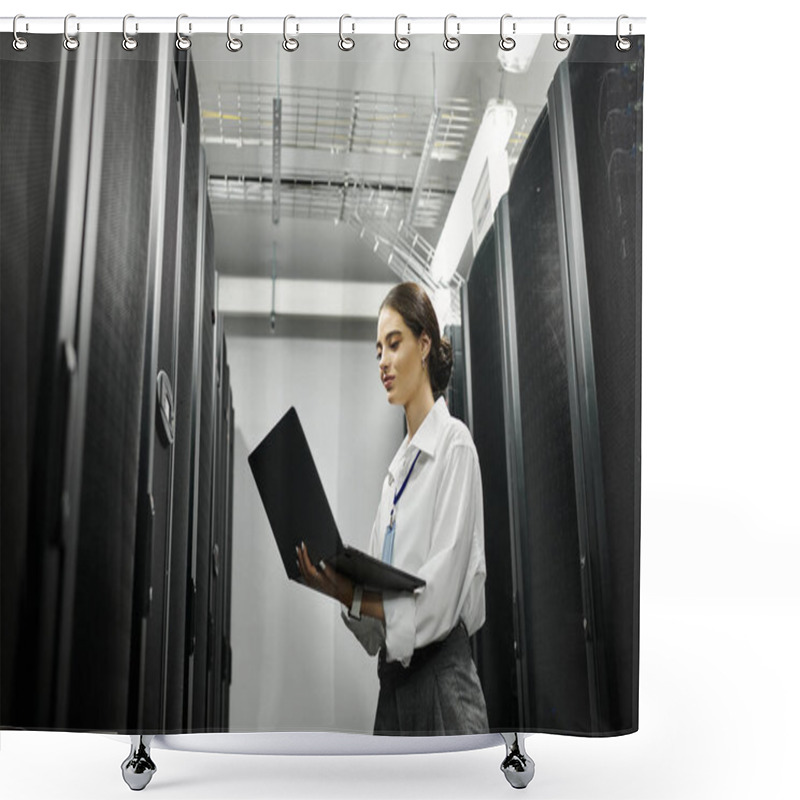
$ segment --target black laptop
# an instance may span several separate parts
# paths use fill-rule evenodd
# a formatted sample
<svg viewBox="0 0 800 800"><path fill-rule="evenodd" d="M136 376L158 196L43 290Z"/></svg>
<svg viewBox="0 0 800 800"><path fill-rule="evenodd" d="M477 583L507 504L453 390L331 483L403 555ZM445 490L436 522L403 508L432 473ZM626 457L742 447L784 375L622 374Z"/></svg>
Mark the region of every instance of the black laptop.
<svg viewBox="0 0 800 800"><path fill-rule="evenodd" d="M353 548L343 545L296 410L292 407L247 458L251 468L288 576L294 580L302 580L295 547L305 541L311 562L316 565L321 560L370 590L412 590L425 585L424 581Z"/></svg>

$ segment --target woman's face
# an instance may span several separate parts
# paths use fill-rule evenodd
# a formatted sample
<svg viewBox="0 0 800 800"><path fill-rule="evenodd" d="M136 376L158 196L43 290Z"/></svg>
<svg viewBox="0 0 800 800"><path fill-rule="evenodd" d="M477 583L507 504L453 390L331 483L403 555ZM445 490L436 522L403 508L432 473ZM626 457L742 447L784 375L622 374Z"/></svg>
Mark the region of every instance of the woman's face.
<svg viewBox="0 0 800 800"><path fill-rule="evenodd" d="M378 322L377 357L381 380L390 403L405 406L425 385L428 380L427 372L422 365L423 358L427 359L430 348L430 338L424 331L418 340L405 323L402 317L395 309L386 306L381 310Z"/></svg>

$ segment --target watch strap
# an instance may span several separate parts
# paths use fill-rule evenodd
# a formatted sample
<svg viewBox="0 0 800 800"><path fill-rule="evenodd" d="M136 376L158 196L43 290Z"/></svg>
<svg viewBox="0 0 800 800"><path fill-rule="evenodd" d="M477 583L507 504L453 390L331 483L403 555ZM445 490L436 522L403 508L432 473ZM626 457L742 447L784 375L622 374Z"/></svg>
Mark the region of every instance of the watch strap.
<svg viewBox="0 0 800 800"><path fill-rule="evenodd" d="M357 620L361 620L361 608L363 593L363 587L359 584L354 585L352 602L348 612L350 618Z"/></svg>

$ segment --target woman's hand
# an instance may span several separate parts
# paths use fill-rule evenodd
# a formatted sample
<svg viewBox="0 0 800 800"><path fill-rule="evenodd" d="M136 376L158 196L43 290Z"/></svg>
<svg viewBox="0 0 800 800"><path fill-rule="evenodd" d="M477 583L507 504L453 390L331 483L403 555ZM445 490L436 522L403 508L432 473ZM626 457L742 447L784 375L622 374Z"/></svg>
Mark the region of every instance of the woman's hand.
<svg viewBox="0 0 800 800"><path fill-rule="evenodd" d="M299 568L304 581L309 587L334 598L349 608L353 600L353 581L321 561L318 569L312 564L305 544L301 542L301 546L296 548Z"/></svg>

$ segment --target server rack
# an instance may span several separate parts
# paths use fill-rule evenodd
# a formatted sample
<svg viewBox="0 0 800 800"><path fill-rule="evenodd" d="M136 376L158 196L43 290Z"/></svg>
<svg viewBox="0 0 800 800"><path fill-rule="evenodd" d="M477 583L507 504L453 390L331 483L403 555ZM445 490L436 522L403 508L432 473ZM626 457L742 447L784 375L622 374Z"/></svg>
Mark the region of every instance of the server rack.
<svg viewBox="0 0 800 800"><path fill-rule="evenodd" d="M218 730L218 687L216 679L220 670L220 619L219 610L221 589L220 584L221 559L223 542L221 524L225 514L224 479L226 450L224 421L225 411L225 357L226 353L222 317L218 315L216 330L214 442L212 508L213 523L210 545L208 583L209 587L209 601L207 611L208 638L207 686L206 707L207 721L206 726L208 730Z"/></svg>
<svg viewBox="0 0 800 800"><path fill-rule="evenodd" d="M192 420L197 366L194 359L197 334L198 267L199 200L204 194L200 181L200 122L194 68L185 51L177 51L176 60L180 105L184 122L182 228L179 244L180 268L179 290L176 294L176 319L178 327L175 333L175 445L171 534L169 545L169 564L166 644L164 729L178 731L185 728L184 712L186 687L187 635L187 609L189 605L189 570L190 500L194 471L191 460L194 431Z"/></svg>
<svg viewBox="0 0 800 800"><path fill-rule="evenodd" d="M487 632L476 638L477 661L486 687L503 683L497 672L514 664L520 728L593 735L626 732L637 728L637 664L641 290L640 232L641 162L641 40L636 38L629 54L617 55L607 39L576 39L569 58L559 66L544 109L526 143L508 193L497 208L493 227L476 255L468 281L464 323L470 356L471 424L484 475L485 519L495 552L487 548ZM503 610L514 620L513 659L506 643L488 641ZM509 699L488 691L489 719L508 719ZM493 507L491 500L506 490L506 508ZM508 546L496 546L499 532L509 532ZM502 474L506 487L495 485Z"/></svg>
<svg viewBox="0 0 800 800"><path fill-rule="evenodd" d="M179 299L180 265L178 247L181 213L184 128L177 98L178 80L167 37L161 37L158 62L159 72L156 100L153 189L151 202L150 255L152 267L147 281L148 323L145 356L144 400L142 412L139 503L137 516L136 585L137 602L132 619L131 695L129 720L132 727L149 732L159 732L164 726L165 643L172 508L172 485L174 464L176 367L175 362L176 305Z"/></svg>
<svg viewBox="0 0 800 800"><path fill-rule="evenodd" d="M68 228L63 190L71 173L77 189L85 186L88 154L76 146L91 121L74 112L76 106L92 101L93 71L68 64L57 36L43 38L40 59L32 66L11 47L11 36L3 34L0 41L9 54L0 79L5 108L0 119L0 155L3 173L2 194L3 248L0 252L2 377L0 398L3 445L0 466L2 553L2 719L15 726L46 727L57 724L54 703L56 677L59 594L64 537L61 498L64 464L65 410L74 362L74 337L67 322L59 316L62 292L73 298L77 294L75 272L80 270L75 231ZM50 459L34 457L47 443ZM80 222L83 217L76 212L71 219ZM31 501L35 489L39 502Z"/></svg>
<svg viewBox="0 0 800 800"><path fill-rule="evenodd" d="M228 467L227 510L224 563L224 576L222 622L223 628L222 632L223 662L221 679L223 699L220 725L223 730L228 730L230 725L230 688L232 681L233 651L231 637L231 607L232 585L233 543L233 514L234 492L233 481L234 467L235 411L233 404L233 392L231 387L228 394Z"/></svg>
<svg viewBox="0 0 800 800"><path fill-rule="evenodd" d="M445 327L444 333L450 341L453 354L453 365L451 378L446 395L449 411L454 416L467 424L468 419L467 406L467 399L466 372L463 329L462 325L449 325Z"/></svg>
<svg viewBox="0 0 800 800"><path fill-rule="evenodd" d="M472 264L462 304L463 324L468 355L469 415L472 435L479 457L483 487L484 533L492 540L485 548L487 573L485 594L486 602L486 622L474 638L474 653L486 700L490 728L520 727L523 707L522 679L525 672L517 662L521 655L517 606L518 589L512 554L512 529L508 499L510 487L508 470L503 376L499 347L503 320L498 296L496 233L493 227L486 235Z"/></svg>
<svg viewBox="0 0 800 800"><path fill-rule="evenodd" d="M584 304L589 310L584 326L591 331L594 403L597 415L592 469L599 496L595 504L598 521L591 535L595 610L600 619L597 640L598 657L607 702L599 708L602 728L628 731L636 728L638 713L638 640L641 369L641 226L643 38L634 37L631 49L622 58L603 49L610 41L581 38L563 77L563 94L569 93L574 110L572 129L575 146L585 260Z"/></svg>
<svg viewBox="0 0 800 800"><path fill-rule="evenodd" d="M193 529L193 550L191 561L194 570L192 615L194 633L190 669L192 684L190 713L188 722L191 730L204 731L207 725L206 697L207 689L207 667L209 647L208 628L209 581L212 517L213 467L215 380L215 333L217 325L214 261L214 231L209 200L205 195L204 208L203 288L201 326L201 340L199 344L200 374L196 390L199 397L198 429L196 436L197 452L196 513L196 520Z"/></svg>
<svg viewBox="0 0 800 800"><path fill-rule="evenodd" d="M2 253L2 378L0 382L4 444L0 475L3 567L1 724L21 727L152 732L191 730L194 707L205 707L209 681L196 681L196 647L206 647L204 632L198 632L196 594L210 598L207 571L211 539L220 535L230 553L230 508L219 516L226 532L212 532L213 334L215 319L213 233L199 130L199 112L194 71L186 52L175 53L168 35L142 35L136 51L123 51L112 34L84 36L79 53L66 51L59 36L43 37L36 63L3 70L3 226L11 222ZM229 645L216 647L220 666L211 677L220 698L229 679ZM230 430L225 431L225 467L217 471L224 503L230 503ZM228 578L215 593L224 632L230 603ZM218 707L215 725L227 726L227 718ZM11 430L15 412L23 414L24 423ZM228 391L228 419L232 421L232 401ZM205 711L194 716L205 724Z"/></svg>

